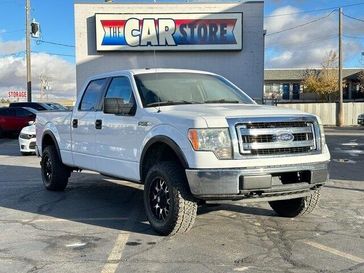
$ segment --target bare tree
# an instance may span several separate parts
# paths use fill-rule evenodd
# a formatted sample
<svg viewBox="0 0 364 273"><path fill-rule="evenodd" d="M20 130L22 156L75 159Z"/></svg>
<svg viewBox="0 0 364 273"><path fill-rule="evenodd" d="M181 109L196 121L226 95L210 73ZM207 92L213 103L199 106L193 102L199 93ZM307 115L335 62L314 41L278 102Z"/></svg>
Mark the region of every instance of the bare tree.
<svg viewBox="0 0 364 273"><path fill-rule="evenodd" d="M338 77L338 68L337 70L338 62L338 54L334 51L330 51L324 58L321 64L321 69L307 69L304 74L303 84L305 87L305 92L311 92L317 94L321 100L330 101L336 100L339 94Z"/></svg>

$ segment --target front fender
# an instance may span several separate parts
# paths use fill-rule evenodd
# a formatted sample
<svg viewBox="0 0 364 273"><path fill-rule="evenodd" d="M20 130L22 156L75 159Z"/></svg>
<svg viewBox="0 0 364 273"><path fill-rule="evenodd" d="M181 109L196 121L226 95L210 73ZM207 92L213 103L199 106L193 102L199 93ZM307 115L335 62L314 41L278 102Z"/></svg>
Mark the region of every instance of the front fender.
<svg viewBox="0 0 364 273"><path fill-rule="evenodd" d="M187 137L187 130L184 135L180 130L170 125L162 124L151 129L145 137L142 143L140 158L139 162L141 163L143 158L144 153L148 148L153 141L154 140L160 139L163 143L162 138L169 139L177 146L181 153L181 157L185 160L187 167L193 160L193 151L190 143ZM167 145L173 146L171 143L165 142ZM176 148L172 147L170 148Z"/></svg>

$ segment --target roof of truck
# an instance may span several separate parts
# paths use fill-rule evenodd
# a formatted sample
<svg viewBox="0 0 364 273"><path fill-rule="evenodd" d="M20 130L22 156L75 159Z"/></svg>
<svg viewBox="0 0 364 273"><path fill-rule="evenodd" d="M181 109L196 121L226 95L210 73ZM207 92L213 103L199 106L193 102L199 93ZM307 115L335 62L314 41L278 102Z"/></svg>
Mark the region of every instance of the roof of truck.
<svg viewBox="0 0 364 273"><path fill-rule="evenodd" d="M205 71L195 70L182 69L162 68L146 68L142 69L132 69L116 71L106 72L108 73L97 74L89 78L88 81L91 80L106 77L110 77L125 74L130 74L134 75L152 73L192 73L213 74L213 73Z"/></svg>

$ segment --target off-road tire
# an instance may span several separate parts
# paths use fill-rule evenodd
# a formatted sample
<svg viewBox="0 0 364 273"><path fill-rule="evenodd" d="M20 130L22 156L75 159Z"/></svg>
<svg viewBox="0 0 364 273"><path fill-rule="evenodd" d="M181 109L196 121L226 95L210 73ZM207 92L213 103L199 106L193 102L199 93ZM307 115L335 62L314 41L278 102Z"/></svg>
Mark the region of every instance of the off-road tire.
<svg viewBox="0 0 364 273"><path fill-rule="evenodd" d="M71 172L69 168L63 164L56 150L55 146L51 145L45 148L42 155L41 166L41 172L43 183L46 189L52 191L63 191L66 187L68 183L68 179Z"/></svg>
<svg viewBox="0 0 364 273"><path fill-rule="evenodd" d="M274 211L279 215L283 217L296 217L305 215L311 213L319 203L320 195L320 189L316 189L310 196L293 199L277 201L272 201L268 203Z"/></svg>
<svg viewBox="0 0 364 273"><path fill-rule="evenodd" d="M161 162L151 167L145 179L144 192L144 204L147 217L152 227L161 235L174 235L178 233L183 233L189 231L193 225L197 214L197 200L194 199L187 185L187 180L183 169L177 164L173 162ZM158 219L157 212L151 200L155 197L156 181L161 181L164 180L168 188L169 206L169 211L165 218L166 219Z"/></svg>

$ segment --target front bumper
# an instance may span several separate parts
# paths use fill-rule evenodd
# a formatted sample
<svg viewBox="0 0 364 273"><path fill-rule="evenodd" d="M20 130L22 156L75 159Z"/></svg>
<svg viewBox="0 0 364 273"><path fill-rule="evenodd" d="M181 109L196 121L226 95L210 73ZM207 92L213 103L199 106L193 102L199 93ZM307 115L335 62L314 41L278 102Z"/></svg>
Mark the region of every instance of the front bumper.
<svg viewBox="0 0 364 273"><path fill-rule="evenodd" d="M36 140L35 138L29 139L27 139L19 138L19 147L21 152L26 152L24 153L30 152L28 153L33 153L35 152Z"/></svg>
<svg viewBox="0 0 364 273"><path fill-rule="evenodd" d="M322 186L328 179L328 162L321 163L294 165L286 165L271 167L256 168L224 169L187 169L186 173L191 192L195 197L206 200L222 200L247 199L265 199L270 198L275 200L290 199L293 195L297 197L306 196L310 191ZM303 181L292 181L283 184L278 177L291 174L296 174L300 177L304 177Z"/></svg>

